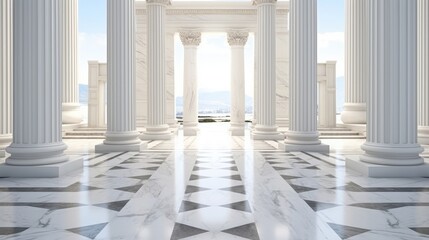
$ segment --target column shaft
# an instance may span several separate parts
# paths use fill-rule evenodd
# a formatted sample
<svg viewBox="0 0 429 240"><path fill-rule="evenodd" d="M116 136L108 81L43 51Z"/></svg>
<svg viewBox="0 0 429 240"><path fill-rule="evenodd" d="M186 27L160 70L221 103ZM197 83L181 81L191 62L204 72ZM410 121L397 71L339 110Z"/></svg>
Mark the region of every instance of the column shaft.
<svg viewBox="0 0 429 240"><path fill-rule="evenodd" d="M21 0L14 0L14 30L14 47L13 51L14 57L14 90L13 142L7 150L12 156L6 160L9 165L37 165L58 163L69 160L62 152L68 147L62 142L61 125L61 74L57 64L61 62L60 55L60 32L58 23L61 18L56 10L62 1L48 0L35 0L31 1Z"/></svg>
<svg viewBox="0 0 429 240"><path fill-rule="evenodd" d="M13 71L12 67L13 59L12 49L13 51L12 25L13 15L12 0L2 0L0 3L0 70L0 157L4 157L4 150L8 144L9 145L12 140L12 82Z"/></svg>
<svg viewBox="0 0 429 240"><path fill-rule="evenodd" d="M361 147L366 153L359 158L364 162L382 165L415 165L422 164L423 160L419 155L423 150L417 142L417 114L416 110L417 80L417 1L402 1L380 0L378 1L368 1L369 7L369 76L367 142Z"/></svg>
<svg viewBox="0 0 429 240"><path fill-rule="evenodd" d="M329 146L321 144L317 127L317 0L291 0L290 5L290 21L291 25L290 32L290 83L289 87L290 93L290 124L289 131L286 132L285 151L306 151L329 152Z"/></svg>
<svg viewBox="0 0 429 240"><path fill-rule="evenodd" d="M245 73L244 46L247 42L248 34L247 32L229 32L228 35L228 42L231 47L231 134L234 136L244 136L245 132Z"/></svg>
<svg viewBox="0 0 429 240"><path fill-rule="evenodd" d="M62 119L63 124L78 124L82 122L82 114L80 110L79 100L78 65L78 0L68 0L58 9L61 16L62 14L61 22L59 22L61 34L61 49L62 53L61 56L63 59L61 66L61 78L63 82L62 91Z"/></svg>
<svg viewBox="0 0 429 240"><path fill-rule="evenodd" d="M341 115L342 123L351 124L366 124L366 94L369 75L368 54L368 1L372 0L345 0L346 12L346 17L345 40L346 44L345 65L345 100L344 109Z"/></svg>
<svg viewBox="0 0 429 240"><path fill-rule="evenodd" d="M158 140L162 139L167 140L171 138L171 133L165 117L166 110L165 91L165 20L165 16L166 6L170 4L170 0L147 0L147 22L148 40L147 44L148 48L148 57L147 61L148 67L148 121L145 132L143 134L142 138L149 140Z"/></svg>
<svg viewBox="0 0 429 240"><path fill-rule="evenodd" d="M108 18L107 29L107 125L106 139L103 144L96 146L96 152L133 151L139 151L144 147L139 138L139 133L136 129L135 100L135 0L107 0L107 14Z"/></svg>
<svg viewBox="0 0 429 240"><path fill-rule="evenodd" d="M183 106L183 130L184 136L193 136L197 135L198 129L198 87L197 64L197 50L199 45L201 41L201 32L181 32L180 35L181 40L184 46L184 71Z"/></svg>
<svg viewBox="0 0 429 240"><path fill-rule="evenodd" d="M417 110L418 114L418 120L419 130L418 137L419 143L424 144L429 144L429 2L426 0L418 0L417 15L417 30L418 34L417 45L417 77L418 81L417 92L418 106Z"/></svg>
<svg viewBox="0 0 429 240"><path fill-rule="evenodd" d="M257 123L252 133L253 140L271 140L282 139L285 137L277 131L276 120L276 27L275 23L276 15L276 0L255 0L254 3L257 7L257 32L258 36L257 45L258 50L257 51L258 58L257 65L257 85L255 89L260 103L257 110Z"/></svg>

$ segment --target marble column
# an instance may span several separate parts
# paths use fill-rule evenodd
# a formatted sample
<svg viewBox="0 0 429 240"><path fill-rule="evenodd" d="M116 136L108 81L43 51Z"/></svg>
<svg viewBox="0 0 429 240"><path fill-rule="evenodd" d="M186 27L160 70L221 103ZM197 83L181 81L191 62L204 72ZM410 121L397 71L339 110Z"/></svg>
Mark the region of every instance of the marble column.
<svg viewBox="0 0 429 240"><path fill-rule="evenodd" d="M290 107L290 125L289 129L286 133L286 138L284 148L287 151L294 151L329 152L329 146L321 143L317 129L317 0L290 0L290 69L289 101Z"/></svg>
<svg viewBox="0 0 429 240"><path fill-rule="evenodd" d="M276 120L276 27L275 23L276 19L276 0L254 0L254 4L257 8L257 35L258 33L257 48L258 48L256 52L258 56L257 67L257 85L255 89L257 91L257 96L260 102L257 108L257 122L252 132L252 138L256 140L277 140L284 139L284 137L281 133L277 131Z"/></svg>
<svg viewBox="0 0 429 240"><path fill-rule="evenodd" d="M12 51L13 47L12 34L12 22L13 18L12 11L12 0L2 0L0 3L0 74L0 157L4 157L5 155L4 149L9 145L12 140L12 79L13 73L12 64L13 58Z"/></svg>
<svg viewBox="0 0 429 240"><path fill-rule="evenodd" d="M368 61L368 0L345 0L346 12L345 40L346 44L345 65L345 100L344 109L341 115L342 122L346 124L366 124L366 97L368 80L369 76L368 71L369 66Z"/></svg>
<svg viewBox="0 0 429 240"><path fill-rule="evenodd" d="M106 138L103 144L98 145L94 148L97 153L108 152L137 151L143 150L146 145L141 142L139 138L140 133L136 129L136 119L135 92L136 80L135 57L135 0L108 0L107 3L107 97L107 127Z"/></svg>
<svg viewBox="0 0 429 240"><path fill-rule="evenodd" d="M57 177L74 170L82 168L82 159L70 160L64 153L67 147L62 141L61 98L62 83L61 78L61 70L60 66L64 60L61 56L61 32L59 23L64 16L58 13L67 0L13 0L13 53L14 57L13 66L14 83L13 88L13 120L13 141L6 151L12 155L6 159L6 163L0 166L0 176L19 177Z"/></svg>
<svg viewBox="0 0 429 240"><path fill-rule="evenodd" d="M418 0L417 29L418 34L417 45L417 77L418 81L417 85L418 109L417 107L418 117L418 124L419 128L418 135L418 140L420 144L429 144L429 2L426 0Z"/></svg>
<svg viewBox="0 0 429 240"><path fill-rule="evenodd" d="M166 140L171 139L172 134L166 121L165 112L166 114L165 83L166 71L165 50L165 25L166 21L165 17L166 7L171 4L169 0L147 0L147 30L148 40L147 44L148 48L148 58L147 62L148 70L148 120L145 131L141 137L146 140Z"/></svg>
<svg viewBox="0 0 429 240"><path fill-rule="evenodd" d="M377 1L368 1L369 15L369 79L367 109L367 138L361 149L366 152L357 159L347 160L347 166L361 171L365 174L372 177L408 177L429 176L429 167L419 155L424 150L417 142L417 30L417 1L400 1L381 0Z"/></svg>
<svg viewBox="0 0 429 240"><path fill-rule="evenodd" d="M183 109L183 132L184 136L193 136L197 135L198 129L198 87L197 64L197 51L198 47L201 42L201 32L181 32L180 35L181 40L184 47L184 66Z"/></svg>
<svg viewBox="0 0 429 240"><path fill-rule="evenodd" d="M253 114L251 128L251 132L255 129L257 122L258 107L260 102L258 88L259 90L258 71L259 52L258 41L258 35L256 31L254 34L254 75L253 102Z"/></svg>
<svg viewBox="0 0 429 240"><path fill-rule="evenodd" d="M61 8L59 8L59 14L63 16L61 22L59 22L61 34L61 48L62 52L61 56L63 59L61 66L61 78L63 82L62 91L62 124L79 124L84 120L80 108L79 100L78 65L78 58L77 54L78 50L78 0L69 0L64 2Z"/></svg>
<svg viewBox="0 0 429 240"><path fill-rule="evenodd" d="M248 37L248 32L228 32L228 42L231 48L231 122L231 132L232 136L245 136L245 72L244 45L246 44Z"/></svg>

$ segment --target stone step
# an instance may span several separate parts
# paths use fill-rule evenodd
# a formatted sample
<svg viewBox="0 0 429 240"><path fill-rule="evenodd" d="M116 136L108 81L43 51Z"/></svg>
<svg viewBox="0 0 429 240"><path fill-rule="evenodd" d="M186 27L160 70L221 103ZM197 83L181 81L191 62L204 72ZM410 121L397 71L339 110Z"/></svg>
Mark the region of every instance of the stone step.
<svg viewBox="0 0 429 240"><path fill-rule="evenodd" d="M69 136L71 135L67 136L68 135L64 136L63 135L63 139L105 139L105 137L103 136L96 136L98 135L90 136L81 136L83 135L75 136Z"/></svg>
<svg viewBox="0 0 429 240"><path fill-rule="evenodd" d="M318 128L318 131L351 131L350 129L346 128Z"/></svg>
<svg viewBox="0 0 429 240"><path fill-rule="evenodd" d="M319 131L320 135L323 136L327 135L328 136L332 135L335 136L342 136L353 135L353 136L355 135L359 135L359 132L353 131Z"/></svg>
<svg viewBox="0 0 429 240"><path fill-rule="evenodd" d="M69 131L71 132L66 132L65 135L68 136L104 136L105 132L106 131Z"/></svg>
<svg viewBox="0 0 429 240"><path fill-rule="evenodd" d="M318 138L321 139L366 139L366 137L361 135L336 135L338 136L332 135L322 135Z"/></svg>

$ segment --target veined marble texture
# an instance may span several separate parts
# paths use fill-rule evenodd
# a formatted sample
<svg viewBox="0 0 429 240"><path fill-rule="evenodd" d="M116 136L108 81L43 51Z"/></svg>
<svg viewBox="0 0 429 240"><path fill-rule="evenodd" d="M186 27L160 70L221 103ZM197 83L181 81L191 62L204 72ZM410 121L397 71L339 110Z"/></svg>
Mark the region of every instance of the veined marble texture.
<svg viewBox="0 0 429 240"><path fill-rule="evenodd" d="M258 239L262 240L365 239L429 239L429 178L401 179L371 179L345 169L344 155L336 152L327 155L318 153L296 152L280 152L275 147L275 142L250 140L248 130L245 137L230 137L226 131L228 124L202 125L202 129L197 137L184 137L180 130L179 135L168 141L153 141L148 144L149 149L143 152L122 152L103 154L95 154L87 151L83 144L96 144L96 140L65 140L70 147L67 153L84 155L84 170L59 179L20 179L0 178L0 239L141 239L145 240L182 239Z"/></svg>

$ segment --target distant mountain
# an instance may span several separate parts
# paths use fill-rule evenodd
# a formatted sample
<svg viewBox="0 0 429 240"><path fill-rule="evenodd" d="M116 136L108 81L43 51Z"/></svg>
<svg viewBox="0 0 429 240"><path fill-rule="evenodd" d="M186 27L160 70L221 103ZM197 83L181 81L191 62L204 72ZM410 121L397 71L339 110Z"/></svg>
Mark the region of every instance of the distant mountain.
<svg viewBox="0 0 429 240"><path fill-rule="evenodd" d="M231 95L230 91L218 91L212 92L204 91L200 91L199 96L198 105L200 113L229 113L231 104ZM251 112L253 105L253 98L249 97L250 96L245 96L245 106L246 112ZM180 113L183 112L183 97L176 97L176 112Z"/></svg>

